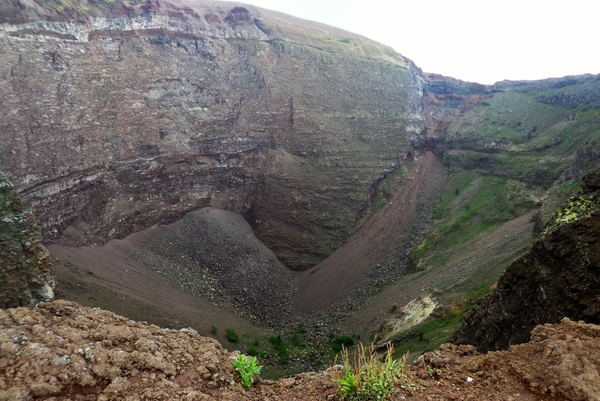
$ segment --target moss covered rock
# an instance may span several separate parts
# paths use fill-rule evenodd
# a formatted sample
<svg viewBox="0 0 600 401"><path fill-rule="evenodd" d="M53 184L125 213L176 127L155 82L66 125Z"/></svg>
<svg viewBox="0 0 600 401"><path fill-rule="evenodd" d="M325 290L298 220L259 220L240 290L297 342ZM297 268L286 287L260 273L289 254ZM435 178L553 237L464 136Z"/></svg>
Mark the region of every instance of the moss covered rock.
<svg viewBox="0 0 600 401"><path fill-rule="evenodd" d="M40 229L32 212L26 209L14 188L12 184L3 173L0 173L0 308L5 308L23 306L32 307L41 301L45 301L54 299L55 282L49 253L40 242Z"/></svg>

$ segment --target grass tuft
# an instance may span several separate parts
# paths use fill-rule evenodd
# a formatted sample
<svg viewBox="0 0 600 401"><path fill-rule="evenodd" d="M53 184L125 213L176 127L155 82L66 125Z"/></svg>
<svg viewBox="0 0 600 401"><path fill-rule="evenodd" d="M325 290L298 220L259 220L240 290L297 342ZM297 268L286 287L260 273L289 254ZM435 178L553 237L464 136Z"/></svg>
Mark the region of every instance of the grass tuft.
<svg viewBox="0 0 600 401"><path fill-rule="evenodd" d="M396 388L400 387L413 391L418 387L412 384L405 368L405 360L394 360L392 356L394 352L393 345L389 343L383 359L376 353L374 347L365 347L361 343L352 358L347 348L342 349L341 358L342 365L341 374L334 377L334 384L340 395L342 400L390 400L396 392Z"/></svg>

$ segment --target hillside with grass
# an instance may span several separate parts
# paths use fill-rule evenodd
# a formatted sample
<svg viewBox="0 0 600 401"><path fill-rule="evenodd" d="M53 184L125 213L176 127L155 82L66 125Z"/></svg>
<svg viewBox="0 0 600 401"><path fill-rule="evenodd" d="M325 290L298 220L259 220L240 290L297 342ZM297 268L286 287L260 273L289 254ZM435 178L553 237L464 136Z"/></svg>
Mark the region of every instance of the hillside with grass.
<svg viewBox="0 0 600 401"><path fill-rule="evenodd" d="M418 246L410 253L410 260L419 272L412 281L418 281L426 293L434 294L445 302L421 324L395 334L393 338L398 354L408 351L418 354L435 348L448 340L461 323L463 314L473 308L479 298L490 292L506 267L524 252L550 221L553 214L564 201L581 190L580 180L600 159L600 110L598 106L600 79L594 75L536 82L502 82L488 88L485 95L443 124L443 129L427 140L427 146L435 150L448 170L448 177L431 217L429 229ZM399 291L409 280L400 280L401 284L393 286ZM395 308L402 311L402 303L410 301L406 296ZM384 330L385 322L377 332Z"/></svg>

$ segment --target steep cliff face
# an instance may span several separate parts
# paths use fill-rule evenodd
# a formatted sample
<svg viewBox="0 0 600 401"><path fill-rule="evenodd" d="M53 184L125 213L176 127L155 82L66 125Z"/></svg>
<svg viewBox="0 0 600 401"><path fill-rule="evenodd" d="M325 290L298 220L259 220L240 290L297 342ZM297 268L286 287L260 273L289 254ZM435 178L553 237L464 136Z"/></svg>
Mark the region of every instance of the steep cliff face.
<svg viewBox="0 0 600 401"><path fill-rule="evenodd" d="M449 127L452 122L462 117L466 111L471 109L484 99L491 97L491 92L487 86L476 83L466 82L442 75L429 73L424 75L423 97L424 111L424 117L427 123L423 136L424 142L428 145L432 142L442 139L448 132Z"/></svg>
<svg viewBox="0 0 600 401"><path fill-rule="evenodd" d="M474 344L480 350L506 349L509 345L528 342L531 330L538 324L559 322L563 317L594 323L600 322L600 251L599 243L600 235L600 168L583 179L584 193L577 197L571 198L567 204L553 216L552 222L527 253L510 265L499 281L496 289L487 297L482 300L474 311L465 317L462 327L453 337L454 342Z"/></svg>
<svg viewBox="0 0 600 401"><path fill-rule="evenodd" d="M41 301L53 300L56 285L48 252L40 242L41 237L40 230L33 213L24 206L12 184L3 173L0 173L0 309L21 306L33 307Z"/></svg>
<svg viewBox="0 0 600 401"><path fill-rule="evenodd" d="M372 183L385 171L392 170L425 124L420 114L422 79L409 62L390 49L347 32L259 9L226 2L61 2L3 3L0 37L0 109L2 113L0 163L40 220L45 241L73 245L100 244L156 224L171 222L196 209L210 205L244 214L260 238L289 267L302 269L315 264L337 248L352 229Z"/></svg>

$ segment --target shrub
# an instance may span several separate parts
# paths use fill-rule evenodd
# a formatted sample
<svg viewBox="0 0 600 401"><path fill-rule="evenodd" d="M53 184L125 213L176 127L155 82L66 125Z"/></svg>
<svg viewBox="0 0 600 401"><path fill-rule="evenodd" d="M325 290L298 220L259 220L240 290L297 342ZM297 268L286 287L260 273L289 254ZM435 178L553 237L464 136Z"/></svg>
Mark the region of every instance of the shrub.
<svg viewBox="0 0 600 401"><path fill-rule="evenodd" d="M231 342L237 342L239 341L239 337L237 333L232 329L226 329L227 337L227 339Z"/></svg>
<svg viewBox="0 0 600 401"><path fill-rule="evenodd" d="M247 354L251 356L257 356L258 354L258 352L256 347L257 346L252 343L248 345L247 350Z"/></svg>
<svg viewBox="0 0 600 401"><path fill-rule="evenodd" d="M344 347L348 348L354 345L354 341L351 337L345 336L340 336L333 338L331 342L331 348L336 352L340 352Z"/></svg>
<svg viewBox="0 0 600 401"><path fill-rule="evenodd" d="M242 379L241 383L243 386L248 388L251 387L254 381L254 375L260 372L262 366L257 365L257 359L254 355L250 358L242 354L240 354L237 359L232 362L234 366L240 375L241 379Z"/></svg>
<svg viewBox="0 0 600 401"><path fill-rule="evenodd" d="M343 366L341 376L334 377L334 384L339 392L342 400L348 399L355 400L389 400L394 395L397 384L404 384L411 391L415 389L415 385L410 383L404 372L404 361L396 361L392 359L393 345L389 344L383 360L379 359L373 347L367 348L360 344L352 364L347 348L342 348L342 362Z"/></svg>
<svg viewBox="0 0 600 401"><path fill-rule="evenodd" d="M218 328L217 327L213 325L212 327L211 325L211 333L215 335L217 335L218 331Z"/></svg>
<svg viewBox="0 0 600 401"><path fill-rule="evenodd" d="M277 354L279 358L279 363L284 364L282 363L286 363L287 359L287 345L280 337L270 336L269 341L273 346L276 350Z"/></svg>
<svg viewBox="0 0 600 401"><path fill-rule="evenodd" d="M291 344L297 347L303 346L302 345L304 344L302 337L300 337L297 333L293 333L291 337L290 338Z"/></svg>

